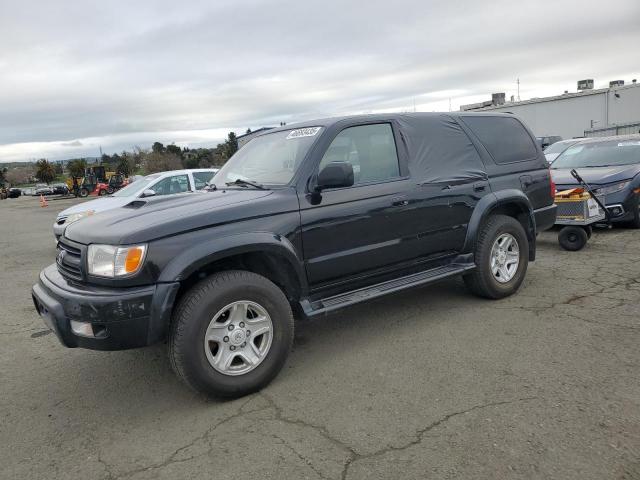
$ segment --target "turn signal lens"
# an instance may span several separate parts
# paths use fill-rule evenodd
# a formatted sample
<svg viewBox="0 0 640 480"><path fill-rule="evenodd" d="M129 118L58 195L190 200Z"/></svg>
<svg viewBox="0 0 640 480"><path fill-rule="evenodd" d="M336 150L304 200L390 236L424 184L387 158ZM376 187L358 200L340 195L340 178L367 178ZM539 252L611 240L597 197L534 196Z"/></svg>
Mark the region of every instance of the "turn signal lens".
<svg viewBox="0 0 640 480"><path fill-rule="evenodd" d="M144 247L133 247L128 250L126 258L124 264L124 269L127 274L137 271L141 264L144 254Z"/></svg>

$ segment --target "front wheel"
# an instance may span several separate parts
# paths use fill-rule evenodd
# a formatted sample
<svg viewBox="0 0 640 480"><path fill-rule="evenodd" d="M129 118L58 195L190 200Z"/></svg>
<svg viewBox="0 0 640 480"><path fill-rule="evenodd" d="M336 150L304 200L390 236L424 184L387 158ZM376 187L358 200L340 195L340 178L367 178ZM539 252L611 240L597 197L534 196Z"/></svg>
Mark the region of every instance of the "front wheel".
<svg viewBox="0 0 640 480"><path fill-rule="evenodd" d="M89 190L85 188L81 188L83 189L80 189L79 196L83 198L87 197L89 194Z"/></svg>
<svg viewBox="0 0 640 480"><path fill-rule="evenodd" d="M224 397L239 397L256 391L264 387L278 374L285 362L293 341L294 330L293 317L290 305L283 292L267 278L248 271L226 271L212 275L194 286L182 297L173 316L169 340L169 355L173 369L182 380L195 390L208 395Z"/></svg>
<svg viewBox="0 0 640 480"><path fill-rule="evenodd" d="M486 298L497 299L511 295L517 291L525 278L528 265L529 244L524 228L515 218L503 215L496 215L489 218L479 235L476 244L475 254L476 270L463 278L467 286L473 293Z"/></svg>

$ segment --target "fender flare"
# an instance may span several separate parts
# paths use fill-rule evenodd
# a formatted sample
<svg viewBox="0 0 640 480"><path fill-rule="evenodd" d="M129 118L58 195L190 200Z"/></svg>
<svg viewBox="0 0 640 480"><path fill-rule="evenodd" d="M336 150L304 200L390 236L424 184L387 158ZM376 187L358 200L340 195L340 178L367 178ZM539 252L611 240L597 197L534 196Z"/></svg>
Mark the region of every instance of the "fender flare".
<svg viewBox="0 0 640 480"><path fill-rule="evenodd" d="M159 282L170 282L183 281L199 269L207 265L231 256L247 253L268 253L278 255L290 264L296 276L295 280L302 292L307 292L307 281L303 262L292 243L287 238L280 235L268 232L247 232L245 233L237 234L214 238L207 242L196 244L185 250L171 260L165 267L159 277Z"/></svg>
<svg viewBox="0 0 640 480"><path fill-rule="evenodd" d="M529 260L534 262L536 250L536 232L535 215L530 200L521 190L515 189L506 189L486 195L479 201L474 210L468 225L467 232L463 249L463 253L472 253L474 250L475 243L481 227L484 222L495 208L505 205L516 205L527 217L528 228L525 229L529 243Z"/></svg>

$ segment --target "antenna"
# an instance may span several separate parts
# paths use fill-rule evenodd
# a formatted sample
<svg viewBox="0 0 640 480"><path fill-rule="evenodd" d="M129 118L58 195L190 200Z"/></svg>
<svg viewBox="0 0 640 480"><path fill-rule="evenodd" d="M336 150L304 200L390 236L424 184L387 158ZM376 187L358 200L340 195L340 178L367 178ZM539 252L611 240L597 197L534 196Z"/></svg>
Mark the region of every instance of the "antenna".
<svg viewBox="0 0 640 480"><path fill-rule="evenodd" d="M521 79L517 78L517 101L519 102L521 101L520 96L520 80Z"/></svg>

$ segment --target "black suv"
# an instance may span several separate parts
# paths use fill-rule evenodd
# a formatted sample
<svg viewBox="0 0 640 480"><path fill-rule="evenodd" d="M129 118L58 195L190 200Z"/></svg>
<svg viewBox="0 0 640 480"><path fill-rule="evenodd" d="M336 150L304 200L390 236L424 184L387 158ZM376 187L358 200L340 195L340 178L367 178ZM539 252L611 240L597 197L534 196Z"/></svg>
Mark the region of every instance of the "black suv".
<svg viewBox="0 0 640 480"><path fill-rule="evenodd" d="M214 177L206 194L136 199L127 206L89 217L68 227L59 242L56 263L44 269L32 292L36 309L65 346L114 351L168 341L171 363L177 374L195 389L213 395L240 396L265 386L282 368L293 340L294 317L308 318L397 291L461 274L472 292L494 300L514 293L523 282L529 261L535 260L536 232L554 225L553 187L545 158L533 135L516 117L506 114L441 114L435 113L358 116L314 121L266 131L241 148Z"/></svg>

